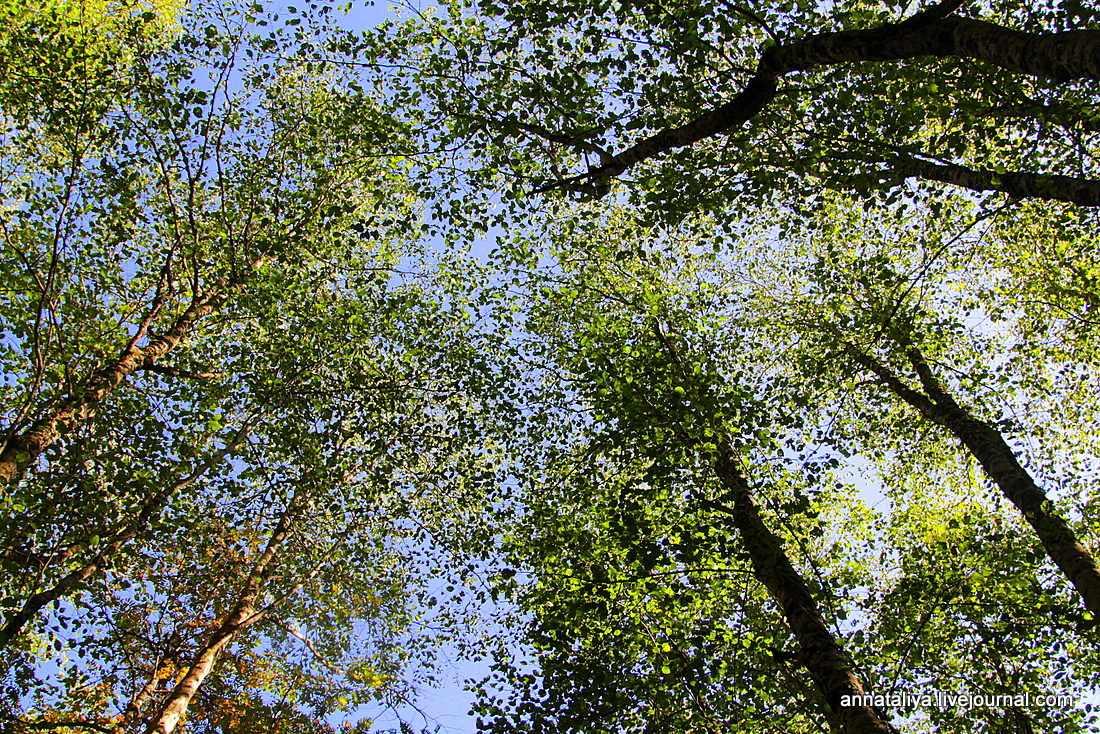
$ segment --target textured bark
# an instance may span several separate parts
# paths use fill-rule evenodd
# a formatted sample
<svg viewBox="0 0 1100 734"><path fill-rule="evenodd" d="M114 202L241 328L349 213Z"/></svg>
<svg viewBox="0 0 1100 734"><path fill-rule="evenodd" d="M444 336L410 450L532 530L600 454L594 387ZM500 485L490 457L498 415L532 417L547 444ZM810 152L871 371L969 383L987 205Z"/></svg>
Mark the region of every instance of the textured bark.
<svg viewBox="0 0 1100 734"><path fill-rule="evenodd" d="M208 643L192 661L186 674L174 688L167 703L153 723L146 730L147 734L171 734L185 713L190 702L212 670L221 654L242 627L242 623L254 613L253 607L237 607L231 616L225 619L222 625Z"/></svg>
<svg viewBox="0 0 1100 734"><path fill-rule="evenodd" d="M146 734L171 734L185 714L190 703L212 671L220 655L240 632L260 621L268 614L269 609L257 609L257 602L265 585L276 571L279 549L290 533L296 512L296 505L292 502L285 511L269 539L264 551L253 565L234 606L205 644L194 657L184 676L180 679L155 717L146 730Z"/></svg>
<svg viewBox="0 0 1100 734"><path fill-rule="evenodd" d="M778 79L790 73L846 63L869 62L893 62L917 58L961 58L984 62L1016 73L1064 82L1076 79L1100 79L1100 31L1085 30L1048 34L1025 33L978 20L944 16L954 11L960 3L942 3L931 10L899 23L872 29L809 35L791 43L773 46L762 53L756 72L741 92L727 102L708 111L680 127L663 130L606 159L582 178L596 183L593 193L599 196L609 192L608 181L619 176L635 164L741 126L753 118L775 98ZM1018 181L1016 191L998 186L992 188L1015 195L1049 197L1050 187ZM1060 177L1053 190L1072 189L1069 177ZM1076 184L1092 190L1100 184L1086 180Z"/></svg>
<svg viewBox="0 0 1100 734"><path fill-rule="evenodd" d="M214 288L194 300L190 307L179 316L168 331L152 339L143 347L131 345L113 362L93 374L46 416L42 417L29 428L11 439L0 454L0 487L14 482L25 468L34 464L42 453L65 432L85 421L95 414L99 404L134 372L155 361L174 348L193 331L197 323L224 304L240 284L223 281Z"/></svg>
<svg viewBox="0 0 1100 734"><path fill-rule="evenodd" d="M121 548L147 530L151 522L174 494L193 483L213 465L226 457L246 436L251 425L246 424L226 446L183 480L168 487L148 498L136 516L122 529L106 540L102 548L89 562L65 575L54 585L31 596L18 611L11 614L0 631L0 649L9 644L29 621L35 617L45 606L68 593L102 569ZM79 546L71 546L55 560L54 565L62 563L76 552Z"/></svg>
<svg viewBox="0 0 1100 734"><path fill-rule="evenodd" d="M785 553L780 540L766 527L752 498L747 482L738 468L736 455L727 447L723 447L714 468L725 490L724 500L733 500L733 508L714 502L708 504L732 516L757 575L780 607L799 644L798 660L809 672L819 690L847 734L887 734L891 729L870 706L841 706L842 696L862 696L865 692L835 639L828 629L810 592Z"/></svg>
<svg viewBox="0 0 1100 734"><path fill-rule="evenodd" d="M1048 555L1076 588L1090 611L1100 618L1100 568L1089 552L1079 541L1064 519L1057 514L1043 491L1018 461L1014 453L997 430L988 424L975 418L958 404L943 388L918 350L910 346L908 355L925 391L921 393L907 385L890 369L869 355L850 345L845 345L848 353L856 362L876 375L892 392L916 409L927 419L950 430L967 448L1010 501L1018 508L1035 531Z"/></svg>
<svg viewBox="0 0 1100 734"><path fill-rule="evenodd" d="M1091 207L1100 205L1100 181L1060 175L983 171L956 165L944 165L915 160L909 160L900 165L897 171L907 177L915 177L946 183L981 192L1000 191L1017 198L1038 198L1068 202Z"/></svg>

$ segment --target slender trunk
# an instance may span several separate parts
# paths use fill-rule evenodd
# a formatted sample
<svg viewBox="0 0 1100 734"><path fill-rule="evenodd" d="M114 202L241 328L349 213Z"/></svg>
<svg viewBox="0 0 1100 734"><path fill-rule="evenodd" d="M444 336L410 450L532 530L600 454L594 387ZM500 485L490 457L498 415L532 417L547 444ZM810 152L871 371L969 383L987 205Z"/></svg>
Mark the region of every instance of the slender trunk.
<svg viewBox="0 0 1100 734"><path fill-rule="evenodd" d="M845 345L847 352L856 362L876 375L893 393L919 411L923 417L950 430L968 449L1011 502L1021 511L1038 536L1048 555L1076 588L1089 611L1100 618L1100 568L1063 518L1053 511L1052 504L1027 471L1021 466L1014 453L994 427L977 419L957 404L934 376L920 352L914 347L909 347L908 356L927 394L919 392L908 386L884 364L851 345Z"/></svg>
<svg viewBox="0 0 1100 734"><path fill-rule="evenodd" d="M41 454L65 432L93 416L99 404L117 387L143 365L152 363L177 346L195 327L198 322L218 309L240 284L222 281L218 286L199 297L178 317L168 331L152 340L145 348L130 344L115 361L91 375L76 391L63 400L60 405L20 434L11 438L0 454L0 487L15 482L22 470L34 464Z"/></svg>
<svg viewBox="0 0 1100 734"><path fill-rule="evenodd" d="M140 718L141 710L146 702L153 696L162 681L159 671L155 667L147 684L131 700L128 704L119 721L115 724L111 734L125 734L131 725Z"/></svg>
<svg viewBox="0 0 1100 734"><path fill-rule="evenodd" d="M238 605L210 639L207 644L193 659L185 675L176 685L155 721L146 729L147 734L170 734L184 715L191 701L215 666L218 658L244 624L255 612L254 607L248 605L242 606Z"/></svg>
<svg viewBox="0 0 1100 734"><path fill-rule="evenodd" d="M778 604L798 642L800 650L798 660L807 669L832 712L841 723L846 734L888 734L890 728L870 706L841 705L845 697L864 696L864 689L852 670L839 645L828 629L812 596L783 549L780 539L766 527L752 498L748 484L738 468L736 454L727 446L722 446L714 469L725 490L724 499L733 501L733 508L712 501L709 505L732 516L758 577Z"/></svg>
<svg viewBox="0 0 1100 734"><path fill-rule="evenodd" d="M892 729L871 706L863 705L864 689L852 670L839 645L829 630L809 590L786 554L780 539L767 528L753 500L749 486L739 467L739 458L728 442L722 441L718 447L718 456L714 465L715 473L725 491L717 501L704 501L704 505L730 515L733 519L756 575L779 606L799 645L798 662L808 670L829 709L826 717L832 725L839 721L846 734L890 734ZM653 333L675 363L683 369L686 381L692 379L675 343L663 331L659 322L654 322ZM733 508L722 503L733 500Z"/></svg>
<svg viewBox="0 0 1100 734"><path fill-rule="evenodd" d="M251 423L246 423L226 446L184 479L148 498L139 512L128 525L109 539L91 561L67 574L51 587L32 595L18 612L13 612L0 632L0 648L5 647L17 636L25 624L47 605L70 592L81 583L94 575L125 545L145 531L153 519L174 494L193 483L212 466L223 459L244 439L251 427ZM76 551L77 546L72 546L60 557L62 561Z"/></svg>
<svg viewBox="0 0 1100 734"><path fill-rule="evenodd" d="M905 21L871 29L814 34L763 51L755 73L743 89L729 101L707 111L682 126L659 131L615 155L605 155L602 165L577 179L595 183L590 192L599 197L610 191L609 182L640 162L745 125L773 101L777 93L779 79L790 73L843 64L863 62L893 62L917 58L962 58L987 63L1012 72L1062 82L1078 79L1100 79L1100 31L1084 30L1047 34L1025 33L978 20L948 16L963 3L956 1L942 3ZM1052 182L1033 180L1033 174L1017 173L1015 181L1003 175L984 181L992 185L978 190L1001 190L1014 195L1066 200L1096 206L1100 182L1063 176ZM913 168L909 175L941 180L960 172ZM563 187L579 188L563 182Z"/></svg>
<svg viewBox="0 0 1100 734"><path fill-rule="evenodd" d="M203 647L194 657L186 673L178 682L155 718L148 726L145 734L171 734L185 713L190 703L214 668L218 658L239 632L263 619L271 608L257 609L256 603L265 585L276 570L280 546L290 534L297 510L297 504L292 501L284 511L263 552L253 565L245 582L242 586L237 602Z"/></svg>

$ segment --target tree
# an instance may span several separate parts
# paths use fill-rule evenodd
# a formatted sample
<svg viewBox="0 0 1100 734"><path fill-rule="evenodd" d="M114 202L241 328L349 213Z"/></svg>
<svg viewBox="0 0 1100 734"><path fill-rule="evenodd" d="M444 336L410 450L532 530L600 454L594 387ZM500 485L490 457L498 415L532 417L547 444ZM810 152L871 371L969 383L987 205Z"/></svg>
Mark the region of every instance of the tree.
<svg viewBox="0 0 1100 734"><path fill-rule="evenodd" d="M22 179L11 193L23 202L6 228L7 256L17 277L5 302L11 334L6 402L10 407L0 465L5 483L18 483L24 471L37 469L43 453L69 433L102 434L105 421L101 411L141 373L152 373L180 383L207 383L225 374L206 365L197 369L165 365L209 320L254 282L253 303L264 303L263 290L287 286L270 265L298 262L309 248L336 247L337 218L367 172L357 160L317 157L317 134L331 135L340 115L349 113L339 96L318 90L316 79L285 77L277 85L250 91L267 99L249 110L245 97L221 101L234 59L228 56L214 72L218 82L209 94L180 85L201 56L223 43L245 43L242 28L227 27L224 40L208 25L207 41L199 43L194 35L177 40L179 55L146 58L145 76L129 86L129 99L109 100L97 124L62 141L62 151L32 147L40 128L33 122L12 140L11 155L22 164ZM14 517L5 557L50 558L22 547L38 521L61 517L63 505L39 505L41 487L25 487L26 526ZM158 432L172 429L151 406L128 395L115 416ZM345 142L368 145L377 140L377 127L345 127ZM195 405L182 411L166 406L168 412L194 419ZM217 355L191 354L182 359L217 362ZM357 218L360 227L370 223L376 211ZM307 124L300 115L304 106L313 114ZM123 110L109 110L112 102L127 102ZM171 391L158 397L171 402ZM275 149L280 136L289 141Z"/></svg>
<svg viewBox="0 0 1100 734"><path fill-rule="evenodd" d="M608 730L676 731L783 721L787 730L822 725L858 730L811 658L835 649L867 690L882 697L929 687L945 691L1009 693L1049 688L1054 675L1067 686L1084 686L1094 670L1089 613L1078 608L1065 576L1060 581L1019 514L1005 513L968 458L948 441L924 438L917 416L897 411L821 323L830 320L855 338L881 333L883 312L910 323L941 355L967 355L945 363L973 401L982 357L1001 354L1002 341L950 325L966 311L930 311L931 304L967 303L982 291L955 291L982 237L959 245L957 225L967 226L967 212L947 218L912 204L870 215L850 202L825 211L783 242L774 240L772 211L749 223L727 257L710 249L716 230L705 220L656 233L629 214L581 211L516 247L556 247L557 262L531 275L532 314L524 329L546 341L537 351L580 413L555 445L529 461L542 471L529 478L531 512L512 536L513 569L534 574L528 585L501 578L535 619L526 637L544 673L503 664L496 685L516 692L497 699L486 682L480 710L491 730L604 727ZM1038 711L1010 701L1008 716L993 708L959 713L930 704L887 703L873 715L918 732L929 719L946 730L1005 730L1052 725L1087 731L1081 711ZM894 511L876 514L844 490L841 469L857 453L891 483ZM1018 413L1009 438L1051 436L1048 416ZM739 590L749 572L761 582L755 597ZM752 683L764 669L783 682ZM762 586L779 609L760 605ZM1075 530L1091 540L1092 530L1076 521ZM901 225L925 218L919 232ZM1045 451L1029 448L1028 466ZM791 631L775 627L777 610ZM1033 387L1022 381L1019 404ZM794 694L802 706L779 704Z"/></svg>
<svg viewBox="0 0 1100 734"><path fill-rule="evenodd" d="M839 226L823 227L813 244L792 245L814 258L809 266L795 270L805 281L793 287L803 292L801 303L794 299L768 305L770 317L804 332L795 338L808 340L810 353L837 354L876 377L883 386L928 420L943 427L960 440L1032 526L1052 558L1078 590L1093 614L1097 604L1092 591L1096 577L1096 564L1017 456L1002 433L1004 407L963 408L935 372L970 376L989 372L980 360L953 367L946 355L969 352L948 335L967 332L955 315L936 311L941 287L927 271L932 270L946 278L944 261L956 260L951 237L931 221L926 221L914 252L896 255L891 244L907 236L896 229L890 213L868 214L861 209L853 211L842 204L830 215ZM1036 349L1033 361L1043 364L1051 357ZM1013 397L1014 388L1006 386L999 397L1002 402ZM908 372L918 385L914 388L902 377ZM756 294L759 303L768 303L769 294ZM860 242L857 256L847 242ZM983 420L977 411L993 415ZM925 353L935 349L936 359ZM981 245L967 243L967 250Z"/></svg>
<svg viewBox="0 0 1100 734"><path fill-rule="evenodd" d="M863 450L880 459L903 447L931 482L947 476L952 487L979 486L979 512L935 505L917 479L893 496L907 511L882 523L902 545L881 550L900 559L906 584L875 574L868 555L844 568L838 558L815 559L851 583L836 604L869 621L862 628L880 633L860 651L878 691L901 678L910 650L937 664L937 681L966 666L955 654L969 633L997 675L980 679L1005 689L1015 680L1040 681L1055 673L1031 653L1041 649L1073 666L1078 686L1091 675L1092 657L1083 650L1092 614L1066 606L1066 591L1003 514L968 460L917 444L925 429L887 408L893 398L865 398L852 354L836 331L857 330L859 346L890 351L931 399L953 414L950 423L1038 528L1051 554L1088 600L1096 567L1086 547L1092 530L1068 512L1053 512L1027 473L1017 442L1052 437L1060 420L1036 414L1025 432L1003 415L1033 393L1022 390L991 411L971 386L992 372L1011 383L1051 381L1060 357L1050 351L1017 370L992 368L1007 358L991 338L963 369L944 359L938 329L955 327L965 316L930 309L914 328L890 308L908 303L906 287L941 298L959 283L899 277L888 264L924 233L915 230L871 262L834 231L844 224L829 216L830 189L853 194L867 213L879 209L901 220L917 211L953 220L976 204L987 208L975 216L1007 232L1000 245L974 247L970 257L1030 283L1027 293L1060 304L1054 288L1069 281L1072 303L1089 303L1091 270L1082 258L1059 257L1064 270L1043 284L1021 242L1016 211L1044 211L1094 233L1095 215L1075 208L1096 206L1091 117L1095 102L1095 16L1077 4L965 6L945 1L919 12L853 3L824 9L814 4L695 4L671 9L651 2L590 4L452 3L443 19L426 15L375 39L380 53L402 41L417 44L411 75L385 82L425 125L430 143L458 153L466 185L493 187L509 205L497 222L547 200L541 195L570 190L613 207L629 202L653 231L707 212L719 223L702 234L731 265L712 276L733 284L716 302L729 305L726 327L745 335L739 361L728 353L716 327L695 333L699 353L733 384L767 394L764 425L783 425L785 451L806 454L815 446L837 458ZM816 284L803 303L834 328L832 342L783 328L782 305L737 280L777 249L772 279L806 278L805 251L783 245L803 233L855 251L832 276L843 282L846 270L894 289L868 312L857 283L836 287L846 295L829 301L831 282ZM986 595L988 606L1033 627L1017 636L993 611L954 611L963 602L942 583L917 573L921 558L945 564L957 557L975 565L973 588ZM578 393L595 382L596 421L608 420L608 434L631 435L622 423L631 401L602 383L613 362L599 368L570 365ZM1048 325L1032 304L972 272L970 297L1020 329L1019 310ZM561 262L614 261L598 231L577 212L564 214L576 235L553 255ZM553 604L533 603L565 640L540 632L566 658L582 644L587 627L558 618ZM651 261L664 240L646 232L618 245L614 259ZM873 598L899 605L881 613L852 600L863 579L875 581ZM651 305L637 293L596 286L612 294L602 308ZM441 208L457 222L489 220L468 201ZM788 339L807 340L786 365L767 352ZM948 655L933 654L924 644L925 635L951 641ZM1003 639L1010 629L1021 647L1006 665ZM1013 726L1033 727L1034 713L1014 710ZM1073 430L1092 435L1094 424L1083 409ZM983 580L1002 571L1014 579L1007 590ZM969 190L964 198L939 195L942 182ZM513 709L538 720L538 703L529 700ZM924 716L955 727L961 721L929 709ZM689 268L700 253L692 252L664 268ZM743 248L754 224L763 231L759 246ZM517 248L520 261L535 262L544 251ZM581 276L563 291L586 292L592 281ZM860 514L851 502L828 508L835 514ZM859 398L854 415L828 403L853 400ZM1081 716L1053 715L1063 726L1079 726ZM761 428L759 414L738 427L748 433ZM652 395L670 388L646 373ZM1060 615L1053 624L1038 621L1044 608ZM1002 559L980 550L981 542L994 543ZM995 729L1003 723L990 712L981 725ZM1028 591L1043 600L1039 608L1026 608ZM856 426L866 416L882 433ZM431 102L427 112L414 102L426 93ZM831 438L829 424L842 426L842 438ZM1038 451L1049 459L1056 439ZM887 648L892 660L867 649ZM911 626L888 623L890 613Z"/></svg>
<svg viewBox="0 0 1100 734"><path fill-rule="evenodd" d="M1037 314L1027 284L1034 274L996 263L1026 241L1042 242L1044 228L1028 217L992 219L963 202L930 211L913 204L870 212L843 198L778 250L772 245L744 269L754 271L753 298L777 343L785 345L782 358L827 408L830 442L879 465L909 526L897 551L912 560L895 592L923 605L904 614L914 667L964 642L961 636L932 650L920 638L949 615L963 618L992 674L983 688L1008 692L1018 681L1051 676L1048 659L1067 672L1061 679L1087 679L1093 658L1087 651L1095 614L1081 609L1064 584L1050 585L1053 566L1034 562L1039 555L1063 559L1060 575L1076 582L1065 552L1087 562L1095 528L1080 509L1096 501L1081 480L1095 441L1095 415L1078 387L1057 375L1092 369L1066 360L1068 343L1056 338L1046 343L1032 338L1037 333L1060 333L1056 325L1074 309ZM955 422L931 419L938 404L996 446L1004 466L990 461L989 451ZM1044 484L1052 490L1028 510L1006 476L1008 466L1036 492ZM1056 524L1065 544L1054 549L1047 534L1040 551L1021 519L1041 538ZM999 494L1025 510L1007 524ZM1033 660L1006 665L1006 651L1030 650ZM1009 720L1031 727L1034 714L1015 708ZM1073 220L1077 213L1049 205L1047 212ZM944 711L932 718L956 725ZM969 570L946 584L960 566ZM1080 266L1065 258L1068 273ZM1071 350L1087 349L1087 338ZM989 573L1002 583L986 583ZM1034 567L1021 577L1021 565ZM990 270L974 270L983 261Z"/></svg>
<svg viewBox="0 0 1100 734"><path fill-rule="evenodd" d="M592 411L593 425L577 428L589 447L575 449L546 466L534 480L532 503L544 509L513 535L514 558L519 565L534 563L539 579L534 589L518 597L538 616L533 641L550 667L552 688L527 721L501 717L495 727L531 726L536 732L546 726L586 727L594 718L610 728L619 721L668 731L686 725L721 730L744 702L729 709L702 692L724 673L708 667L705 633L699 628L666 632L665 614L677 616L675 606L652 619L648 653L618 650L612 657L623 670L607 671L604 662L583 653L588 640L615 637L606 627L637 604L649 618L646 585L679 585L685 597L701 586L705 607L715 604L700 570L721 573L731 560L729 549L715 567L696 567L697 555L710 555L713 538L692 525L720 512L732 519L741 552L751 569L730 569L757 576L785 620L799 650L795 655L813 682L801 682L800 695L808 693L810 709L821 706L827 719L855 731L887 731L885 723L873 708L846 702L865 693L805 582L785 550L784 541L766 526L744 473L742 453L755 455L751 417L757 410L743 385L726 385L711 358L694 353L701 327L710 320L684 304L705 302L707 293L666 292L663 267L671 264L660 255L649 255L645 264L610 265L600 254L614 253L638 231L622 216L597 232L586 230L586 256L574 259L567 250L562 284L535 286L546 306L536 309L526 328L550 342L545 354L575 393L578 407ZM648 714L618 711L633 697L614 693L615 679L640 665L657 668L656 692L634 694L655 708ZM580 717L575 708L594 695L604 703L595 717ZM568 528L579 521L594 537L560 541L576 534ZM691 701L682 715L673 714L680 694ZM588 681L598 692L572 693L581 681ZM516 703L512 718L531 709L531 703ZM596 498L597 508L585 509L585 492ZM662 507L648 514L641 508L656 500ZM547 489L560 483L566 487L564 497ZM768 639L782 639L782 633L769 628ZM631 662L629 654L644 654L646 661ZM503 714L502 708L486 706L485 711ZM584 622L571 618L576 612L587 616ZM669 535L648 535L662 527ZM562 516L562 506L578 508ZM660 655L652 647L679 654ZM783 698L769 690L769 701ZM578 651L575 635L585 640ZM661 684L681 689L661 691Z"/></svg>
<svg viewBox="0 0 1100 734"><path fill-rule="evenodd" d="M646 1L602 3L452 3L445 19L424 17L418 30L403 30L403 36L423 45L412 76L390 81L410 101L427 91L447 128L440 144L462 144L485 181L498 174L515 199L533 191L566 190L600 198L621 181L631 201L677 216L701 207L724 209L739 199L747 212L758 199L782 195L788 207L826 188L905 195L905 180L960 187L974 192L1098 205L1090 141L1097 74L1095 15L1078 3L1053 3L1028 8L998 3L980 7L954 1L940 2L915 13L904 7L852 2L823 9L812 3L695 3L674 8Z"/></svg>
<svg viewBox="0 0 1100 734"><path fill-rule="evenodd" d="M4 79L0 95L9 123L32 124L41 132L62 135L78 131L88 132L87 127L96 124L114 101L131 85L127 79L143 56L162 50L179 28L178 20L183 4L176 0L158 0L154 2L109 2L105 0L37 0L30 2L6 2L0 8L3 30L0 36L0 70Z"/></svg>
<svg viewBox="0 0 1100 734"><path fill-rule="evenodd" d="M447 386L433 370L455 360L442 374L466 371L481 357L476 340L466 342L469 322L461 312L441 318L430 300L419 301L414 288L398 286L392 295L393 308L381 309L379 294L343 303L308 282L294 295L295 311L289 314L280 298L267 318L246 322L230 348L244 348L248 365L229 362L239 382L222 400L245 414L197 415L198 420L226 421L217 431L233 436L251 415L254 423L235 454L232 470L211 472L174 500L137 545L101 569L106 573L23 633L22 642L32 648L45 635L76 661L61 699L23 711L22 722L82 719L92 725L144 731L169 707L165 682L181 686L172 714L189 711L189 727L212 726L224 719L244 720L282 698L290 713L317 722L377 698L393 703L409 699L414 681L423 682L436 636L455 634L466 621L446 599L428 622L429 586L442 577L459 583L464 572L453 564L482 543L466 526L478 526L484 483L495 478L484 441L463 410L472 393ZM362 298L371 294L357 279L375 280L371 271L362 271L342 284ZM103 698L97 719L79 692L92 689ZM460 531L469 551L454 543L440 548L432 536L455 537ZM22 690L50 689L48 677L24 679ZM437 298L446 285L437 281L430 293ZM271 529L282 515L283 533ZM413 660L422 667L403 670ZM115 722L114 711L129 717Z"/></svg>
<svg viewBox="0 0 1100 734"><path fill-rule="evenodd" d="M1095 248L1096 16L1079 4L895 7L805 4L501 3L485 0L357 37L318 25L327 8L279 17L254 6L190 11L86 4L6 6L1 64L23 75L2 84L5 290L0 296L5 434L0 453L4 587L2 715L12 730L331 732L330 718L371 700L408 701L437 640L465 634L463 593L502 543L510 566L492 569L497 592L517 604L514 633L541 669L504 657L478 704L489 730L682 731L1090 730L1083 709L1037 711L1013 700L965 712L875 698L928 685L956 693L1087 689L1097 677L1094 462ZM446 223L446 244L506 222L490 286L478 264L427 250L419 238ZM890 506L880 513L862 502L845 473L880 483ZM537 210L565 191L593 200ZM446 594L424 590L436 577L448 578Z"/></svg>
<svg viewBox="0 0 1100 734"><path fill-rule="evenodd" d="M192 8L168 39L131 31L156 19L128 18L89 41L86 64L72 63L62 42L37 49L69 71L0 100L13 114L1 158L7 173L4 261L12 276L3 295L5 440L0 456L4 507L3 715L5 728L171 732L188 712L191 731L236 725L267 712L297 726L326 731L325 717L374 700L402 702L424 678L435 636L458 635L457 604L447 600L426 624L427 579L465 579L463 561L485 538L481 531L440 547L434 538L476 521L492 471L492 439L473 413L499 388L492 342L470 321L469 284L477 270L425 254L420 238L419 203L403 181L401 127L348 76L312 65L311 45L324 40L324 27L297 14L268 34L257 29L276 20L251 8ZM88 112L71 118L25 101L48 97ZM62 39L83 29L60 11L47 17ZM110 66L100 58L121 49L130 63ZM38 40L31 27L18 29L20 43ZM104 74L113 83L89 95ZM416 654L425 670L405 669Z"/></svg>

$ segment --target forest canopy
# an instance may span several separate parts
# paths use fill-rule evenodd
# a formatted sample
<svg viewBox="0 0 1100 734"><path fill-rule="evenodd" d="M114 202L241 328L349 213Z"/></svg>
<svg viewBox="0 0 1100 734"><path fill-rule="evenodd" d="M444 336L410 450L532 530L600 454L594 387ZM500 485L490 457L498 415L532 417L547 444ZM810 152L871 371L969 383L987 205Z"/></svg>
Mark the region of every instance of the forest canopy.
<svg viewBox="0 0 1100 734"><path fill-rule="evenodd" d="M411 716L445 674L448 655L489 662L490 675L468 681L481 732L1095 732L1100 666L1098 282L1100 11L1078 2L894 5L859 2L452 2L402 9L375 29L350 31L333 5L53 1L0 4L1 415L0 430L0 726L6 732L147 734L371 731L384 708L404 717L399 730L434 729L431 714Z"/></svg>

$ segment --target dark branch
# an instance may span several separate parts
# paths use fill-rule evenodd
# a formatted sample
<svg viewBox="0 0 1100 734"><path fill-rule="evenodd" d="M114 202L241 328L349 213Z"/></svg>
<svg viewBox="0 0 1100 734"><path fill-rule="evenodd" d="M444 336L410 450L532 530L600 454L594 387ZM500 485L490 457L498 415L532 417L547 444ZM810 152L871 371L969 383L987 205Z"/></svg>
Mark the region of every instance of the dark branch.
<svg viewBox="0 0 1100 734"><path fill-rule="evenodd" d="M1100 206L1100 181L1061 175L1013 172L999 173L970 168L954 164L939 164L912 159L898 163L897 173L904 177L915 177L950 184L980 192L1003 192L1015 198L1038 198L1067 202L1091 207Z"/></svg>
<svg viewBox="0 0 1100 734"><path fill-rule="evenodd" d="M973 114L997 118L1012 119L1032 119L1056 125L1065 129L1090 133L1100 132L1100 113L1089 113L1082 109L1076 109L1066 106L1048 104L1037 100L1028 100L1021 103L999 105L995 107L977 107L972 110Z"/></svg>
<svg viewBox="0 0 1100 734"><path fill-rule="evenodd" d="M964 58L987 63L1017 73L1064 82L1080 78L1100 79L1100 31L1086 30L1049 34L1025 33L974 19L950 17L963 3L959 0L946 0L904 21L871 29L810 35L791 43L774 46L763 51L755 74L735 97L681 126L661 130L613 156L579 178L591 181L598 197L608 193L612 181L638 163L740 127L760 113L776 96L778 80L789 73L854 62L893 62L916 58ZM966 187L982 190L1001 190L1014 196L1050 198L1093 206L1100 205L1100 183L1059 176L1020 173L1003 175L996 183L988 176ZM577 179L570 179L547 188L579 189ZM914 168L908 175L922 175L925 170L940 176L951 176L952 172Z"/></svg>

